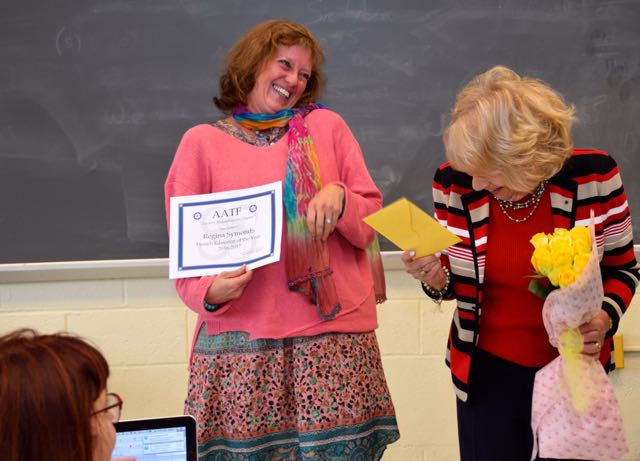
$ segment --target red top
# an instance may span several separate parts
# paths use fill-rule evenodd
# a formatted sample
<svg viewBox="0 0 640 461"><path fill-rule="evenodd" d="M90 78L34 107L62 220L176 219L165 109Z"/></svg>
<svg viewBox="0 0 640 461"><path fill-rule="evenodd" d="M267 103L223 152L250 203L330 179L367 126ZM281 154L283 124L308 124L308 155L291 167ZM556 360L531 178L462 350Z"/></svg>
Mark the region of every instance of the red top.
<svg viewBox="0 0 640 461"><path fill-rule="evenodd" d="M484 299L482 305L481 325L478 344L480 348L497 356L524 366L535 367L544 366L558 355L557 349L549 343L548 336L543 324L542 313L543 300L528 291L529 276L535 274L530 260L533 250L529 240L537 232L553 233L553 224L549 193L548 188L543 194L538 207L532 216L524 222L515 222L507 218L493 197L490 201L490 216L487 245L484 287ZM530 212L530 208L523 210L507 210L512 217L521 219Z"/></svg>

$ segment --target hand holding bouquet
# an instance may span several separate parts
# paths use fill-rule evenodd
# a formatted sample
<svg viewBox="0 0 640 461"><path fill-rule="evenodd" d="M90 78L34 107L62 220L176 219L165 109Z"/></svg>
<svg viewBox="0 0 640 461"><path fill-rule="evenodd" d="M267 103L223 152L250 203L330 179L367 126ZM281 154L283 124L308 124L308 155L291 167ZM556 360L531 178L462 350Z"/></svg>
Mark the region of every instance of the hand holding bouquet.
<svg viewBox="0 0 640 461"><path fill-rule="evenodd" d="M589 229L579 226L570 230L556 229L552 235L536 234L531 239L534 249L531 262L538 275L530 285L530 290L545 297L543 319L551 344L559 349L560 356L537 372L534 385L532 411L532 427L534 434L533 460L536 454L543 458L616 460L628 451L625 440L620 408L605 372L599 362L582 354L584 340L578 327L590 321L601 309L604 294L592 221ZM540 278L546 278L551 286L542 284Z"/></svg>

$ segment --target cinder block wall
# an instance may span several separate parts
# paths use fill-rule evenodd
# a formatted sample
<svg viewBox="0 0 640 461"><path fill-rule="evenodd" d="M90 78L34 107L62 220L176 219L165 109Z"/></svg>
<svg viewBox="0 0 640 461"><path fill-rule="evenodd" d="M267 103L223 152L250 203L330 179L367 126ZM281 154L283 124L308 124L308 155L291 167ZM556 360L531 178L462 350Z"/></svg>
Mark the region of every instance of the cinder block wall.
<svg viewBox="0 0 640 461"><path fill-rule="evenodd" d="M187 360L195 318L176 296L172 283L163 276L29 282L0 283L0 334L24 326L45 332L70 331L90 339L104 352L112 368L109 388L124 396L124 418L142 418L181 413L187 382ZM379 307L379 328L377 332L383 356L384 367L396 408L402 438L387 450L384 459L388 461L452 461L458 459L456 435L454 394L443 358L452 305L447 302L440 308L424 297L416 283L401 270L397 255L384 254L389 301ZM640 357L640 297L636 297L634 304L623 322L624 341L631 350L625 354L625 368L612 374L611 379L624 412L626 432L632 450L625 461L640 461Z"/></svg>

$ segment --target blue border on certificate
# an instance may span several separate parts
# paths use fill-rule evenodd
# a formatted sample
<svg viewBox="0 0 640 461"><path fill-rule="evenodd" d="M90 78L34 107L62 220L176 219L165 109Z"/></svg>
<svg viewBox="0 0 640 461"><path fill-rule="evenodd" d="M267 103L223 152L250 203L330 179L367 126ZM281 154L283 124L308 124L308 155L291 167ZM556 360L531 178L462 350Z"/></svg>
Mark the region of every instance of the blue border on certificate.
<svg viewBox="0 0 640 461"><path fill-rule="evenodd" d="M178 271L183 271L216 268L237 267L265 259L273 256L275 243L275 190L260 193L226 199L187 203L179 204L178 225ZM241 261L231 264L217 264L188 266L183 266L183 225L185 208L195 206L199 206L223 203L231 202L265 196L270 194L271 214L271 240L269 249L267 253L261 256L249 260Z"/></svg>

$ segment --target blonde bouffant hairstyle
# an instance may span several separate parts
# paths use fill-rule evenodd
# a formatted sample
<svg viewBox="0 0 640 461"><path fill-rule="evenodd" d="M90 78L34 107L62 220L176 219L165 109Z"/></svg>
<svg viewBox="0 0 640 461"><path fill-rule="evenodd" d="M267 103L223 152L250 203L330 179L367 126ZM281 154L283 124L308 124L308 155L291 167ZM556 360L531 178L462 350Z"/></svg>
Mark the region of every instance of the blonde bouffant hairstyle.
<svg viewBox="0 0 640 461"><path fill-rule="evenodd" d="M454 169L473 175L488 175L498 173L504 178L506 186L519 192L531 192L541 181L551 178L559 171L573 151L571 128L575 120L575 108L566 104L561 96L547 85L539 80L521 77L505 66L497 66L477 76L459 92L449 125L445 131L443 137L447 158Z"/></svg>
<svg viewBox="0 0 640 461"><path fill-rule="evenodd" d="M307 104L316 100L325 83L326 79L322 71L322 66L324 62L324 55L319 43L306 26L299 23L286 20L270 20L257 25L244 34L233 46L224 59L225 67L219 81L219 95L213 98L214 103L223 113L230 113L237 105L246 105L248 96L255 84L257 75L261 72L268 59L273 57L280 45L289 46L298 45L308 49L311 55L312 71L305 90L296 104Z"/></svg>

